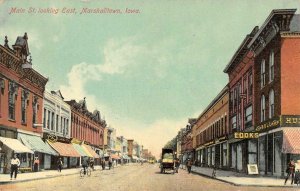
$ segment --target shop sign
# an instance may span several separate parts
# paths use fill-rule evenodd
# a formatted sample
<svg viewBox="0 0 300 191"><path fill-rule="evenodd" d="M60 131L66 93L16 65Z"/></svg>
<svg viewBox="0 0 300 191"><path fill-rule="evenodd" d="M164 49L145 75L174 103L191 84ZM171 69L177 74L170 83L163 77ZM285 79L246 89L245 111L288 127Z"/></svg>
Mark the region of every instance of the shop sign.
<svg viewBox="0 0 300 191"><path fill-rule="evenodd" d="M214 141L212 141L210 142L207 143L203 145L205 146L208 146L214 144Z"/></svg>
<svg viewBox="0 0 300 191"><path fill-rule="evenodd" d="M56 135L52 134L48 134L47 136L47 140L48 140L53 143L57 142L58 138Z"/></svg>
<svg viewBox="0 0 300 191"><path fill-rule="evenodd" d="M70 139L64 137L60 137L54 134L44 133L43 136L43 138L49 140L47 141L53 142L53 143L58 141L59 142L70 143Z"/></svg>
<svg viewBox="0 0 300 191"><path fill-rule="evenodd" d="M248 170L248 174L258 174L258 169L257 164L248 164L247 166Z"/></svg>
<svg viewBox="0 0 300 191"><path fill-rule="evenodd" d="M253 132L235 132L234 134L234 138L237 139L248 139L257 138L259 137L259 133Z"/></svg>
<svg viewBox="0 0 300 191"><path fill-rule="evenodd" d="M281 126L286 127L300 127L300 116L298 115L282 115L281 118Z"/></svg>
<svg viewBox="0 0 300 191"><path fill-rule="evenodd" d="M74 137L71 141L71 143L77 144L81 144L82 141L79 140L75 138Z"/></svg>
<svg viewBox="0 0 300 191"><path fill-rule="evenodd" d="M255 129L256 132L261 132L268 131L272 129L276 128L280 126L280 121L277 117L277 119L273 119L269 121L263 123L257 126Z"/></svg>
<svg viewBox="0 0 300 191"><path fill-rule="evenodd" d="M221 137L220 138L216 140L216 143L226 140L227 140L227 137L225 136Z"/></svg>

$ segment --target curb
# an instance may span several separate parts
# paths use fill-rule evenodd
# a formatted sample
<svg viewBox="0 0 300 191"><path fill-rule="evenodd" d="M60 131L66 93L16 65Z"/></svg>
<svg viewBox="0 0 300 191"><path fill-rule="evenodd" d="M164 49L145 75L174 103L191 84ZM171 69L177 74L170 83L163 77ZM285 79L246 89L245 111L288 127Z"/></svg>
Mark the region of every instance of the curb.
<svg viewBox="0 0 300 191"><path fill-rule="evenodd" d="M37 177L29 179L21 180L16 180L0 181L0 185L15 184L23 182L27 182L37 180L48 179L64 176L66 176L78 174L78 172L72 172L74 173L64 174L48 175L47 175L44 177ZM99 169L99 171L103 171L105 170ZM96 169L95 171L97 171Z"/></svg>
<svg viewBox="0 0 300 191"><path fill-rule="evenodd" d="M192 171L192 174L196 174L204 177L211 178L209 179L220 181L225 183L230 184L234 186L238 186L251 187L270 187L287 188L300 188L300 186L281 185L262 185L256 184L258 185L244 184L239 184L229 181L221 179L217 177L216 178L212 178L212 177L206 174L203 174L198 172Z"/></svg>
<svg viewBox="0 0 300 191"><path fill-rule="evenodd" d="M0 185L14 184L23 182L27 182L37 180L48 179L64 176L66 176L78 174L78 172L74 173L66 174L55 175L51 176L53 175L51 175L47 177L47 174L46 177L38 177L30 179L20 180L3 181L0 182Z"/></svg>

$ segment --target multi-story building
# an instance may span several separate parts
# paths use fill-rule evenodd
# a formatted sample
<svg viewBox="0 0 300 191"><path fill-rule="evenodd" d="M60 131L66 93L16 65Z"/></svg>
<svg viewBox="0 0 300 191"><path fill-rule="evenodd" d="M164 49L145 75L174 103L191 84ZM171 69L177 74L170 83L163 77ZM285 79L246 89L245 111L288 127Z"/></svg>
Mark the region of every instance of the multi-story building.
<svg viewBox="0 0 300 191"><path fill-rule="evenodd" d="M229 98L228 91L228 86L225 86L221 91L207 107L204 111L200 114L195 123L192 127L193 141L192 145L196 152L195 157L195 164L200 166L206 166L220 168L227 168L228 164L228 143L227 141L229 132L228 123L228 110L229 112L228 103Z"/></svg>
<svg viewBox="0 0 300 191"><path fill-rule="evenodd" d="M71 107L71 130L70 134L71 138L77 141L81 141L88 150L90 154L91 154L93 158L99 158L99 155L104 147L104 131L107 125L105 120L101 119L100 113L97 109L92 113L88 111L86 102L85 98L77 103L76 100L66 101Z"/></svg>
<svg viewBox="0 0 300 191"><path fill-rule="evenodd" d="M14 153L19 153L19 157L22 162L21 167L24 168L26 167L30 169L33 165L35 154L42 153L54 154L52 149L44 143L41 138L42 129L43 99L43 95L48 79L43 76L32 68L32 58L28 59L30 54L27 35L25 32L24 36L19 36L12 48L9 45L7 37L5 37L4 46L0 45L0 140L1 144L0 161L0 172L6 172L10 168L10 164L8 161ZM23 150L19 150L19 146L23 148ZM24 143L27 147L24 146L20 141ZM3 168L5 166L8 168Z"/></svg>
<svg viewBox="0 0 300 191"><path fill-rule="evenodd" d="M283 176L286 164L290 158L300 159L300 147L297 143L300 136L300 126L298 122L300 113L300 105L298 97L300 92L299 83L299 77L300 71L298 67L300 60L300 15L295 14L296 9L285 9L283 10L273 10L249 44L248 48L254 52L254 98L257 106L254 110L254 114L255 132L259 133L257 145L258 168L261 174L267 174L277 176Z"/></svg>
<svg viewBox="0 0 300 191"><path fill-rule="evenodd" d="M59 90L57 91L47 91L47 89L44 93L43 122L43 135L44 139L50 140L52 142L56 141L60 141L65 147L71 147L70 143L71 111L70 106L64 102L64 98ZM63 159L64 163L64 167L68 167L69 162L69 166L77 166L77 160L78 154L75 152L71 152L75 155L64 156L61 152L60 154ZM46 168L56 168L57 165L56 162L58 159L54 156L46 155L44 158ZM76 158L68 162L68 158L66 157L71 157ZM55 138L55 140L52 139Z"/></svg>
<svg viewBox="0 0 300 191"><path fill-rule="evenodd" d="M230 130L231 134L230 139L230 166L239 171L247 172L247 165L252 164L257 165L260 174L266 174L276 176L283 176L286 165L290 158L300 159L300 148L297 142L300 132L299 123L300 105L298 98L300 92L300 88L298 87L300 70L297 65L300 60L300 16L295 14L296 9L283 9L279 10L273 10L259 30L257 26L245 39L224 71L229 74L230 83Z"/></svg>
<svg viewBox="0 0 300 191"><path fill-rule="evenodd" d="M181 152L182 156L181 161L184 162L189 158L193 160L194 158L194 153L193 144L192 128L196 121L197 120L193 118L190 118L189 120L188 118L188 122L185 129L184 129L183 133L181 137Z"/></svg>
<svg viewBox="0 0 300 191"><path fill-rule="evenodd" d="M229 76L229 128L229 132L228 132L231 136L229 143L230 156L229 160L230 164L230 168L240 171L247 171L247 164L253 164L257 163L255 137L240 138L238 133L247 132L252 132L254 129L254 119L253 112L256 108L256 104L254 98L253 80L254 78L254 63L253 52L248 49L247 46L253 38L258 31L258 27L255 27L250 34L247 35L236 52L233 56L231 60L224 70Z"/></svg>

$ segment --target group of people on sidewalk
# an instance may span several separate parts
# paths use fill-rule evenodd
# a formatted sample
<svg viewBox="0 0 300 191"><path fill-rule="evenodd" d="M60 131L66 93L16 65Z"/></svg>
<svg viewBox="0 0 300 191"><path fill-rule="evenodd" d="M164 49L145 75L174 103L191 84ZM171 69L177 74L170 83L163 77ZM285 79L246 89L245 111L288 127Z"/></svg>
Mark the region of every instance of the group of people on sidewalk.
<svg viewBox="0 0 300 191"><path fill-rule="evenodd" d="M296 164L293 159L291 159L287 166L286 171L287 175L284 183L285 186L287 182L290 177L291 177L291 185L296 184L300 184L300 160L298 160Z"/></svg>

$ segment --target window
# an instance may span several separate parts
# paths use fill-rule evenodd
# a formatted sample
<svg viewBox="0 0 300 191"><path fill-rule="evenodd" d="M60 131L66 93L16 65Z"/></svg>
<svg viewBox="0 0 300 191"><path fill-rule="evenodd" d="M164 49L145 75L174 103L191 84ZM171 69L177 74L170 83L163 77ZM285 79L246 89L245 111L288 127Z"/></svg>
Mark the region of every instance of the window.
<svg viewBox="0 0 300 191"><path fill-rule="evenodd" d="M69 119L67 119L66 122L66 135L70 134L69 133Z"/></svg>
<svg viewBox="0 0 300 191"><path fill-rule="evenodd" d="M46 120L47 110L45 108L44 110L43 123L43 127L46 128Z"/></svg>
<svg viewBox="0 0 300 191"><path fill-rule="evenodd" d="M9 94L8 103L9 107L8 108L9 115L9 119L14 120L15 120L15 102L17 94L17 87L15 83L13 82L9 82Z"/></svg>
<svg viewBox="0 0 300 191"><path fill-rule="evenodd" d="M61 130L60 132L62 133L63 131L63 117L61 117L61 122L60 120L61 123L60 125L61 127L60 131Z"/></svg>
<svg viewBox="0 0 300 191"><path fill-rule="evenodd" d="M252 105L248 107L247 107L245 111L245 128L248 128L252 126Z"/></svg>
<svg viewBox="0 0 300 191"><path fill-rule="evenodd" d="M26 122L26 112L27 104L28 92L24 90L22 91L21 102L21 120L22 124L25 124Z"/></svg>
<svg viewBox="0 0 300 191"><path fill-rule="evenodd" d="M253 84L252 77L252 72L250 72L248 76L248 91L249 95L252 95Z"/></svg>
<svg viewBox="0 0 300 191"><path fill-rule="evenodd" d="M233 117L232 117L231 122L232 126L231 124L232 129L236 129L237 125L236 120L236 116L235 116Z"/></svg>
<svg viewBox="0 0 300 191"><path fill-rule="evenodd" d="M47 122L47 129L50 129L50 111L48 109Z"/></svg>
<svg viewBox="0 0 300 191"><path fill-rule="evenodd" d="M58 128L59 120L58 122L59 118L59 115L56 115L56 132L59 132L59 126Z"/></svg>
<svg viewBox="0 0 300 191"><path fill-rule="evenodd" d="M275 90L271 89L269 95L269 118L275 117L274 116L274 91Z"/></svg>
<svg viewBox="0 0 300 191"><path fill-rule="evenodd" d="M4 79L0 78L0 119L1 117L2 103L1 99L3 92L4 94L5 83Z"/></svg>
<svg viewBox="0 0 300 191"><path fill-rule="evenodd" d="M261 100L261 122L265 121L265 97L266 96L262 95Z"/></svg>
<svg viewBox="0 0 300 191"><path fill-rule="evenodd" d="M234 112L235 112L237 104L237 88L235 88L234 91L234 101L233 99L234 105Z"/></svg>
<svg viewBox="0 0 300 191"><path fill-rule="evenodd" d="M272 51L270 52L269 61L269 82L272 82L274 79L274 51Z"/></svg>
<svg viewBox="0 0 300 191"><path fill-rule="evenodd" d="M265 61L263 58L261 65L261 80L260 78L261 82L261 87L262 89L265 85Z"/></svg>
<svg viewBox="0 0 300 191"><path fill-rule="evenodd" d="M33 101L32 105L33 109L33 116L32 120L33 124L33 127L35 127L34 124L36 124L37 112L38 98L35 96L33 96Z"/></svg>
<svg viewBox="0 0 300 191"><path fill-rule="evenodd" d="M51 115L51 130L54 130L54 123L55 117L54 116L54 112L52 112Z"/></svg>

